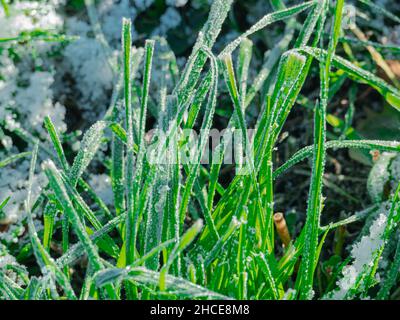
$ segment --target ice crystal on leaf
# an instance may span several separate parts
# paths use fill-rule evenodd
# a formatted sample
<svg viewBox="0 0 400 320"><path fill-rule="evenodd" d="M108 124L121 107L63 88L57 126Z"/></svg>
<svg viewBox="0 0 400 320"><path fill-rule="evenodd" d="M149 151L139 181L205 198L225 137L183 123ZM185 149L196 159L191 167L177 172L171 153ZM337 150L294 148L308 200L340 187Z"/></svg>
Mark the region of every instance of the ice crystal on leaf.
<svg viewBox="0 0 400 320"><path fill-rule="evenodd" d="M362 237L360 241L352 246L351 252L352 263L344 267L342 271L343 276L337 283L338 289L328 294L326 298L335 299L344 299L349 291L355 286L361 273L365 271L365 268L372 267L375 257L376 252L384 243L382 236L385 230L387 219L386 214L380 213L377 218L370 227L369 234Z"/></svg>

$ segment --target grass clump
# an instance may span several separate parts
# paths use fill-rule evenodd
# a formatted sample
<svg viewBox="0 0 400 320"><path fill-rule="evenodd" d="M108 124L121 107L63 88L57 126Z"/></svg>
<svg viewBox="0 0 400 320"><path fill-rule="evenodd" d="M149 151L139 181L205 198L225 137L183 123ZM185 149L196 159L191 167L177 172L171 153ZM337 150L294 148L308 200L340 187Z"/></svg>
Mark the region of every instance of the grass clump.
<svg viewBox="0 0 400 320"><path fill-rule="evenodd" d="M103 118L86 130L78 150L72 157L50 116L43 122L52 146L28 133L22 134L31 149L0 160L0 169L31 157L28 191L25 203L26 218L24 222L30 239L17 254L18 263L8 257L12 247L0 254L0 295L4 299L157 299L161 298L238 299L363 299L368 297L382 299L396 297L400 256L398 244L399 200L398 178L392 168L390 186L373 182L381 170L373 169L369 181L375 189L374 204L362 212L342 218L338 215L326 218L326 207L331 198L325 197L328 150L350 149L379 152L394 159L400 150L400 141L364 139L352 129L351 114L347 113L339 136L329 129L336 115L332 105L337 92L346 91L345 85L376 90L379 101L397 112L400 108L400 94L395 82L390 83L364 68L366 63L356 59L346 37L342 19L346 1L310 1L287 7L280 1L271 1L274 12L267 14L217 54L212 49L234 1L215 0L186 64L178 77L174 55L164 61L162 77L153 78L159 39L146 40L142 49L132 47L132 21L124 18L122 22L122 48L116 69L119 75L108 110ZM285 230L274 228L274 215L285 206L278 202L277 182L288 170L308 158L310 158L311 172L308 195L302 199L305 210L294 226L285 212L278 217ZM293 113L301 107L313 115L312 145L301 148L284 160L279 160L281 141ZM250 36L276 23L285 24L285 36L269 53L255 76L250 71L254 46ZM111 181L113 203L107 205L87 182L88 174L99 150L107 144L111 146L105 166ZM32 197L36 171L45 172L47 184L37 197ZM224 130L220 143L214 149L209 146L209 136L215 122ZM355 223L362 225L359 239L346 236L346 229ZM225 165L233 138L236 152L234 165ZM198 128L201 135L194 143L184 132ZM10 198L0 199L0 212L6 209ZM350 256L343 253L344 241L350 245ZM389 267L384 270L378 265L384 258ZM309 84L318 90L317 96L310 94ZM42 220L43 228L36 230L35 220ZM9 38L0 42L18 41L23 38ZM154 81L158 81L158 91L152 91ZM224 121L218 121L222 111L226 112ZM29 35L23 41L31 41L35 35ZM365 5L377 6L368 1L360 1ZM360 45L375 46L369 41ZM149 132L151 122L156 130ZM6 11L8 2L1 1ZM391 13L382 10L395 21ZM248 131L254 125L253 135Z"/></svg>

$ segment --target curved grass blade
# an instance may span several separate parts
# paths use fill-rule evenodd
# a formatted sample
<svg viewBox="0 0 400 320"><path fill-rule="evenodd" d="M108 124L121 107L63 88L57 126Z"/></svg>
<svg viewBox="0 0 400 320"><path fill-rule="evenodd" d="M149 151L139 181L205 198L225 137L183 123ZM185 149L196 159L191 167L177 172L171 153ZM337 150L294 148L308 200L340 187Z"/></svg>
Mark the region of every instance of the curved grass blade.
<svg viewBox="0 0 400 320"><path fill-rule="evenodd" d="M334 140L326 142L326 149L358 148L359 149L375 150L400 153L400 142L394 141L368 140ZM273 172L274 179L276 178L295 165L300 162L309 157L313 154L313 146L308 146L301 149L294 154L291 158Z"/></svg>
<svg viewBox="0 0 400 320"><path fill-rule="evenodd" d="M354 78L358 82L365 83L369 85L378 91L385 99L390 105L400 111L400 92L395 88L387 83L383 80L371 73L355 65L349 61L345 59L338 56L334 56L332 61L332 65L337 68L342 70L347 73L350 77ZM299 50L312 56L321 62L325 59L327 52L324 50L317 48L305 47L299 48Z"/></svg>
<svg viewBox="0 0 400 320"><path fill-rule="evenodd" d="M16 154L8 157L0 161L0 168L2 168L22 158L23 158L27 157L31 155L31 152L21 152L23 153Z"/></svg>
<svg viewBox="0 0 400 320"><path fill-rule="evenodd" d="M107 126L107 122L103 121L98 121L88 129L88 130L85 134L81 143L81 147L77 155L74 160L73 164L70 171L70 176L69 178L72 185L75 186L86 168L89 164L93 158L99 147L102 142L103 132Z"/></svg>
<svg viewBox="0 0 400 320"><path fill-rule="evenodd" d="M48 132L58 157L61 166L65 172L69 172L69 165L65 156L63 148L57 132L55 127L49 116L45 116L44 123L46 128Z"/></svg>
<svg viewBox="0 0 400 320"><path fill-rule="evenodd" d="M136 267L132 268L128 267L125 269L108 269L98 273L95 277L96 285L100 287L113 282L127 280L131 281L140 286L144 286L146 289L157 286L160 273L141 267ZM194 284L186 280L169 275L167 275L165 279L167 291L163 292L155 291L154 294L165 294L177 296L181 298L185 297L196 298L218 299L225 300L229 299L228 297L209 290L203 287Z"/></svg>
<svg viewBox="0 0 400 320"><path fill-rule="evenodd" d="M204 48L203 48L207 53L211 61L212 75L212 85L201 129L201 136L197 148L198 152L189 173L183 193L179 211L180 220L182 224L188 206L190 195L201 165L201 160L205 147L208 142L209 134L215 110L217 96L218 82L218 66L214 56ZM219 237L212 219L210 212L206 209L205 216L206 222L213 232L214 236Z"/></svg>

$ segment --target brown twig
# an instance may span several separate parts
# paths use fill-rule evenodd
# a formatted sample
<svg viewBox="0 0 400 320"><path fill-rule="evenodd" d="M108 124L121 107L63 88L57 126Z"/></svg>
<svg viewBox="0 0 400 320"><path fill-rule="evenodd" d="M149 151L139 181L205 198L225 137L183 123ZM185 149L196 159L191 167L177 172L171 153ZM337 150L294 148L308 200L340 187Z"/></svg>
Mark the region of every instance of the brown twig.
<svg viewBox="0 0 400 320"><path fill-rule="evenodd" d="M277 232L284 246L284 247L288 247L289 243L290 243L291 239L285 219L283 213L279 212L278 212L276 213L275 213L273 218Z"/></svg>

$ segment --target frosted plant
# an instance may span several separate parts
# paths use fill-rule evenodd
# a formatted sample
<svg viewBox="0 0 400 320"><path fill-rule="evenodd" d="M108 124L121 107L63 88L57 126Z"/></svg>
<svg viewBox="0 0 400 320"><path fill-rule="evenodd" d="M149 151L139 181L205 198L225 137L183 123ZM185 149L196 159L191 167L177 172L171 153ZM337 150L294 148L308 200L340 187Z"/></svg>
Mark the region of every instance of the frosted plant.
<svg viewBox="0 0 400 320"><path fill-rule="evenodd" d="M0 298L21 299L157 298L164 296L168 298L309 299L322 297L338 276L325 275L321 268L330 252L323 243L335 229L357 221L366 226L352 246L347 267L335 264L339 272L338 289L328 294L326 298L363 298L373 283L379 256L391 262L393 250L386 244L399 218L387 218L385 205L397 204L397 199L387 201L386 186L388 179L394 190L399 165L393 155L399 151L398 143L375 140L341 140L326 123L333 109L326 107L358 82L379 92L382 104L386 101L399 110L400 92L370 72L373 67L357 51L357 66L345 58L339 41L346 40L341 29L341 11L344 1L337 0L333 12L329 1L290 2L253 0L241 1L223 0L147 0L83 1L90 4L86 9L68 3L53 1L11 1L12 17L18 14L23 30L33 30L31 16L41 12L38 3L58 11L62 20L59 24L51 13L37 25L61 33L61 23L69 35L78 35L81 39L58 46L15 42L0 52L0 141L5 148L0 149L0 242L7 245L9 252L0 256ZM340 206L328 188L329 166L325 169L326 149L332 154L342 148L378 149L387 160L381 167L379 162L372 170L369 190L374 199L373 210L364 215L358 213L341 220L337 213L329 217L330 225L321 225L321 218ZM143 154L148 143L170 144L183 128L200 128L208 132L213 124L232 130L235 126L245 133L254 122L257 131L251 139L244 134L243 144L256 148L251 175L239 174L227 166L199 164L209 140L202 137L194 149L183 140L177 144L176 163L155 165ZM304 189L295 178L274 191L276 181L285 170L313 155L310 188L306 213L301 209L289 223L288 211L298 203L285 198L302 198ZM304 104L310 107L300 111L307 114L306 138L314 130L314 143L295 152L301 139L293 136L289 148L283 150L281 136L283 127L293 128L287 121L292 109ZM20 287L4 276L3 268L16 267L13 255L29 266L30 275ZM274 235L274 206L285 211L292 238L284 242ZM211 11L205 26L198 33L187 21L195 10L208 8L211 3ZM170 49L166 39L175 37L178 30L184 42L177 53L179 63L187 61L179 75L175 55ZM175 128L167 137L146 135L148 127ZM249 29L243 35L241 23L236 23L236 8L244 8ZM23 145L18 138L14 144L4 135L24 129L29 137ZM32 160L23 158L8 164L3 159L23 151L26 145ZM390 271L379 276L395 280L387 285L389 295L397 280ZM38 269L31 266L33 255L43 274L40 278L30 276ZM379 267L397 271L400 259L395 263L381 263ZM81 133L67 131L73 126L87 131L79 143L76 139ZM76 115L81 122L74 123L75 118L63 120L66 111L62 104L71 107L67 115ZM188 152L196 161L195 165L185 163L182 158ZM189 58L178 56L185 55L197 35L197 41ZM15 10L22 3L31 8L22 13ZM333 18L331 34L322 35L329 32L326 21ZM298 189L288 194L279 191L287 187ZM44 135L42 123L45 114L45 126L51 139ZM122 51L120 47L121 17L123 22ZM104 119L99 119L111 104L111 110ZM149 19L149 24L141 24L137 17ZM328 93L337 88L341 91L328 98ZM43 202L33 207L39 193ZM310 114L314 112L314 125L309 125ZM316 96L320 86L319 103L314 107ZM17 50L18 60L7 52ZM47 58L46 53L56 54L57 59ZM35 166L37 154L43 166ZM82 262L81 268L75 268L75 261ZM338 74L347 84L338 83ZM224 52L217 58L213 52Z"/></svg>

